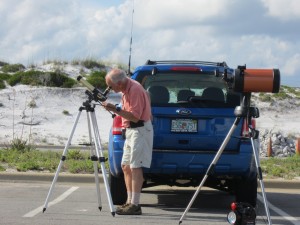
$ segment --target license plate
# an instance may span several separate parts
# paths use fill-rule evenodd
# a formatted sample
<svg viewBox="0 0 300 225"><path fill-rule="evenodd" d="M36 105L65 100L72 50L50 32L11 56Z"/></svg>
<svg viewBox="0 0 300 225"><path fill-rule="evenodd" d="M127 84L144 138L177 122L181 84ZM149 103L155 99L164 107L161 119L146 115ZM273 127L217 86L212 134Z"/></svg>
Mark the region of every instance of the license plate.
<svg viewBox="0 0 300 225"><path fill-rule="evenodd" d="M172 119L171 124L171 132L180 132L193 133L197 132L197 120L191 119Z"/></svg>

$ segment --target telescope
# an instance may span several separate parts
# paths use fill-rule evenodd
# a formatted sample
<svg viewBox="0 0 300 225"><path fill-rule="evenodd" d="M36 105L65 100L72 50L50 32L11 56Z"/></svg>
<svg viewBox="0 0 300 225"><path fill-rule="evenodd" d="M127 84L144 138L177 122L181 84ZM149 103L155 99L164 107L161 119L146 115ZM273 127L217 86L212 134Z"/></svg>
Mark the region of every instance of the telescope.
<svg viewBox="0 0 300 225"><path fill-rule="evenodd" d="M87 87L89 93L86 93L91 97L92 97L94 101L103 102L107 100L107 99L106 95L110 92L111 88L109 87L107 87L103 93L98 89L96 88L84 79L83 78L82 76L78 76L77 78L77 82L78 81L84 85L86 87Z"/></svg>
<svg viewBox="0 0 300 225"><path fill-rule="evenodd" d="M245 93L254 92L265 92L278 93L280 88L280 73L279 69L247 69L245 64L244 66L238 66L237 69L229 71L226 68L224 72L223 78L227 83L234 91L239 92Z"/></svg>

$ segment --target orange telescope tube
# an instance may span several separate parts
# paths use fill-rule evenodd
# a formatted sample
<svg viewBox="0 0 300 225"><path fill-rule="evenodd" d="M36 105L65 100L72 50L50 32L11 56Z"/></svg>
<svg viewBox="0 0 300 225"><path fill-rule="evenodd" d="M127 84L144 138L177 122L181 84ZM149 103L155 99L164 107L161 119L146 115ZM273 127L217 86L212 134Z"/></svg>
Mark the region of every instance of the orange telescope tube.
<svg viewBox="0 0 300 225"><path fill-rule="evenodd" d="M242 92L268 92L277 93L279 92L280 84L280 71L277 69L237 69L235 70L234 83L234 87L235 91Z"/></svg>

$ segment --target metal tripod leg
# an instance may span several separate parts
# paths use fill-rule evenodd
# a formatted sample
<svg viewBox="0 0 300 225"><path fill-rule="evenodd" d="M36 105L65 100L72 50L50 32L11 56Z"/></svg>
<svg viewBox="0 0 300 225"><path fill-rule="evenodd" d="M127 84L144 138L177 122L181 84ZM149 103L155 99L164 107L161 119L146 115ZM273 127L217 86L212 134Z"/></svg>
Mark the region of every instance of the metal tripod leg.
<svg viewBox="0 0 300 225"><path fill-rule="evenodd" d="M115 215L115 212L111 197L108 181L106 175L105 164L105 159L103 155L97 123L94 111L94 108L89 105L85 105L85 107L80 107L80 108L75 121L71 132L62 155L61 159L56 172L49 191L44 205L43 212L45 212L47 208L49 200L52 194L54 188L61 168L63 164L66 159L66 155L69 147L81 114L83 109L87 111L88 126L90 141L92 144L92 134L94 139L95 145L95 152L91 146L91 158L94 164L94 170L96 187L100 212L102 208L101 200L99 180L98 171L98 159L100 162L104 181L108 198L110 209L113 216ZM96 151L96 155L94 154Z"/></svg>
<svg viewBox="0 0 300 225"><path fill-rule="evenodd" d="M265 210L269 225L272 225L268 204L268 203L265 192L264 187L262 172L260 165L258 153L257 149L254 142L253 137L251 137L251 142L254 156L257 170L258 178L260 183L262 195L263 197Z"/></svg>
<svg viewBox="0 0 300 225"><path fill-rule="evenodd" d="M88 113L90 122L91 125L92 123L92 131L94 138L96 153L100 163L102 173L106 191L107 195L108 202L109 204L110 210L113 216L115 215L115 211L111 196L111 194L107 177L107 174L105 166L105 158L103 154L103 150L102 149L100 136L97 124L96 116L94 111Z"/></svg>
<svg viewBox="0 0 300 225"><path fill-rule="evenodd" d="M236 128L241 119L240 117L237 117L234 122L227 135L223 142L214 158L207 171L201 182L192 198L183 214L180 219L179 224L183 223L182 222L182 221L192 205L197 196L209 175L213 174L215 166L221 155L226 146L230 139L232 134Z"/></svg>
<svg viewBox="0 0 300 225"><path fill-rule="evenodd" d="M91 160L93 161L94 175L95 177L96 191L98 199L98 207L101 212L102 208L101 197L100 190L100 185L98 171L98 158L96 154L95 153L95 149L92 143L93 143L92 137L91 126L90 120L89 117L89 112L87 112L87 116L88 128L90 143L90 152Z"/></svg>
<svg viewBox="0 0 300 225"><path fill-rule="evenodd" d="M80 109L78 113L72 129L66 144L64 150L59 164L57 169L53 180L49 191L45 201L43 209L43 213L46 211L48 204L49 199L52 194L52 192L55 186L59 173L64 162L65 161L67 152L71 142L73 136L81 114L81 110Z"/></svg>

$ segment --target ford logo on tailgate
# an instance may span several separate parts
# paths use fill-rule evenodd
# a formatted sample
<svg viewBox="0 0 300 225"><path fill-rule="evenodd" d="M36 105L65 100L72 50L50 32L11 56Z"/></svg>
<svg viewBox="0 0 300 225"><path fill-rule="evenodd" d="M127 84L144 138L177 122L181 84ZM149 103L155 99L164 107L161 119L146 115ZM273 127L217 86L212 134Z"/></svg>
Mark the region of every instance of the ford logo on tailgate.
<svg viewBox="0 0 300 225"><path fill-rule="evenodd" d="M190 115L192 113L191 110L187 109L177 109L176 112L177 114L184 115Z"/></svg>

